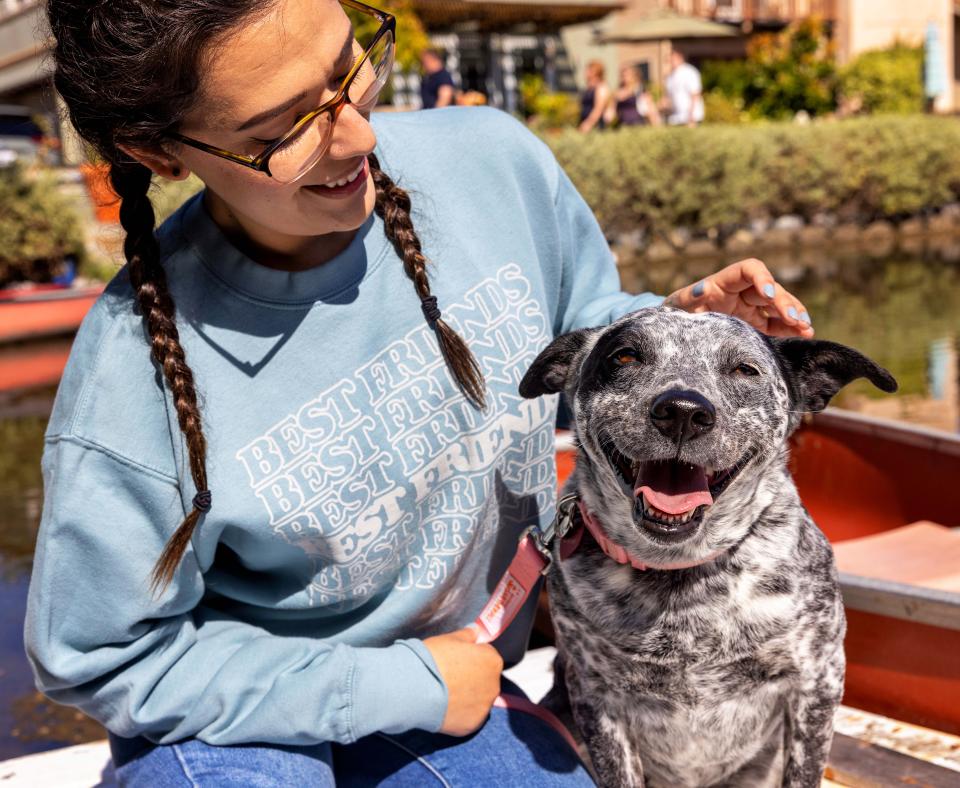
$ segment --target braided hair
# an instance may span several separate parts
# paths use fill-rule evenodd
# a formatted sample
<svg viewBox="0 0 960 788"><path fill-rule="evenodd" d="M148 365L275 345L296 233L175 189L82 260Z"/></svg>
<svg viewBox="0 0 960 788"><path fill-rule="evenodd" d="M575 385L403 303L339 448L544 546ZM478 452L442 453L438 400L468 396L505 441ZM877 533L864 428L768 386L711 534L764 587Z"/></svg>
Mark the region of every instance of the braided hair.
<svg viewBox="0 0 960 788"><path fill-rule="evenodd" d="M376 190L376 212L383 219L385 232L403 262L405 272L413 282L426 318L435 331L444 360L453 373L457 384L464 395L478 408L484 408L484 379L478 363L464 341L441 317L436 297L431 294L426 267L427 262L410 216L411 201L407 192L395 184L381 169L376 156L372 153L368 157Z"/></svg>
<svg viewBox="0 0 960 788"><path fill-rule="evenodd" d="M195 494L191 509L165 546L151 574L151 591L163 590L170 584L203 514L211 508L213 494L207 489L206 445L194 376L179 338L174 303L169 291L154 230L156 221L149 195L151 171L124 154L123 149L162 150L169 132L177 127L199 95L199 74L204 54L211 44L243 23L268 13L276 3L251 0L47 0L47 16L54 39L54 83L65 103L73 126L110 166L110 182L121 201L120 221L125 233L124 250L136 308L143 318L153 360L170 391L186 446ZM425 258L411 220L409 196L381 170L375 156L369 156L376 190L376 210L421 300L425 317L436 333L441 352L460 390L476 407L484 407L484 383L480 368L464 341L443 320L429 284Z"/></svg>

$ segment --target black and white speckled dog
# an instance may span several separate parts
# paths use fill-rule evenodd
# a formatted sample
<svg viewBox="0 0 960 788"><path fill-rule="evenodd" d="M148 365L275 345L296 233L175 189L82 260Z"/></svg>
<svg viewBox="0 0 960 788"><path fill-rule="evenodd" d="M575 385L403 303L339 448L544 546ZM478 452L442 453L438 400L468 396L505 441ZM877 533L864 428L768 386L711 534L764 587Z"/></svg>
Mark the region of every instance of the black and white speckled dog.
<svg viewBox="0 0 960 788"><path fill-rule="evenodd" d="M843 693L845 620L831 547L803 507L786 466L786 440L805 412L821 411L842 386L861 376L887 392L897 389L891 375L855 350L831 342L765 337L735 317L658 308L632 313L607 328L583 330L559 337L538 356L519 387L525 398L563 390L574 414L579 450L577 466L566 491L579 494L582 515L599 532L599 541L586 533L576 553L562 560L557 548L548 584L558 648L557 679L548 701L556 709L567 699L603 786L818 786L832 735L833 712Z"/></svg>

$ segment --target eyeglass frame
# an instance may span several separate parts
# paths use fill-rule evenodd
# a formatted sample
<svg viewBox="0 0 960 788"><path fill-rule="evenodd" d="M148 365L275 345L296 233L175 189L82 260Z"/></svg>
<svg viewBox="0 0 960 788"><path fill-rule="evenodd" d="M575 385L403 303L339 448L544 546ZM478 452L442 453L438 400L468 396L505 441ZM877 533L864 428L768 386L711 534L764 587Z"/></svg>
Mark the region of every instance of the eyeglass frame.
<svg viewBox="0 0 960 788"><path fill-rule="evenodd" d="M396 42L396 17L390 13L382 11L357 0L339 0L340 4L375 17L381 24L373 39L351 68L333 97L305 115L288 131L257 156L252 156L234 153L210 144L173 132L168 132L167 136L191 147L247 167L274 177L269 168L269 160L274 153L295 137L308 125L321 115L327 112L334 114L330 126L331 134L337 119L344 106L352 102L349 96L349 90L355 78L375 47L388 32L392 34L395 46Z"/></svg>

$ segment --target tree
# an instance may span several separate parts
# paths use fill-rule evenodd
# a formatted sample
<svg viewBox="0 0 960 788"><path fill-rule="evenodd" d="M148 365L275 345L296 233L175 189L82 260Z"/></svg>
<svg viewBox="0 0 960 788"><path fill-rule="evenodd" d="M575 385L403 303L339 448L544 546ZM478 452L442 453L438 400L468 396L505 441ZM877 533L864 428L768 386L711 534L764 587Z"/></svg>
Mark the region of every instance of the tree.
<svg viewBox="0 0 960 788"><path fill-rule="evenodd" d="M396 61L403 70L408 70L418 65L420 53L430 45L429 38L410 0L386 0L376 6L394 15L397 20ZM374 17L346 8L347 13L354 25L356 38L361 42L369 41L379 28L379 24Z"/></svg>
<svg viewBox="0 0 960 788"><path fill-rule="evenodd" d="M832 44L820 19L811 16L793 23L780 33L756 35L749 43L747 60L727 63L707 63L704 68L704 83L708 92L715 91L741 105L750 117L778 119L789 118L802 111L812 115L821 115L836 109L837 91L837 72Z"/></svg>

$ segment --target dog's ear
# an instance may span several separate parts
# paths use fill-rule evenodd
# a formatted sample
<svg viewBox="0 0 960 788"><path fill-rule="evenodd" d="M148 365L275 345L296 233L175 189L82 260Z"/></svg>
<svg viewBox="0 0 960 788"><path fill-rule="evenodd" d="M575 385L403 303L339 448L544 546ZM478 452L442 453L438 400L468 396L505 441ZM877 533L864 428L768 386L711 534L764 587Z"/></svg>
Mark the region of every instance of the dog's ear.
<svg viewBox="0 0 960 788"><path fill-rule="evenodd" d="M579 330L559 336L542 351L533 362L520 383L519 392L522 397L530 399L546 394L558 393L564 390L575 358L579 355L591 337L601 329L592 328Z"/></svg>
<svg viewBox="0 0 960 788"><path fill-rule="evenodd" d="M793 385L796 408L808 412L817 412L823 410L838 391L857 378L866 378L878 388L887 393L895 392L899 385L890 373L859 352L847 346L829 341L788 338L771 340Z"/></svg>

